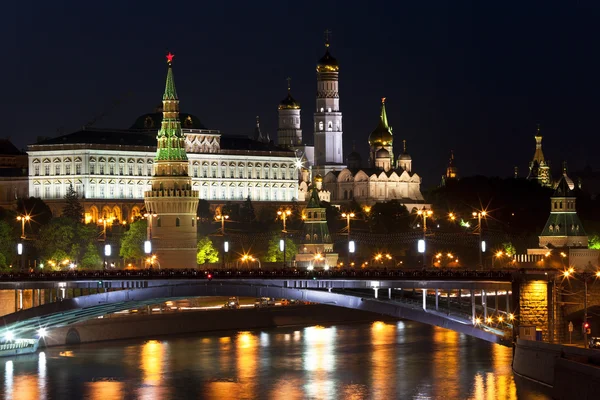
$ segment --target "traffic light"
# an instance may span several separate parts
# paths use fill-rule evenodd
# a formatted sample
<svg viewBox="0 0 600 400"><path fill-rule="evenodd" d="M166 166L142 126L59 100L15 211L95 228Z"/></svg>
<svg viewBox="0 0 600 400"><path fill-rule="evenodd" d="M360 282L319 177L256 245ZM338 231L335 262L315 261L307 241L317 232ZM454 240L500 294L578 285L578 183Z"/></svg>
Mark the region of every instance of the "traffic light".
<svg viewBox="0 0 600 400"><path fill-rule="evenodd" d="M586 334L591 334L591 330L590 323L588 322L584 322L583 325L583 333Z"/></svg>
<svg viewBox="0 0 600 400"><path fill-rule="evenodd" d="M209 273L207 274L207 278L210 282L211 281L213 276L211 275L213 274Z"/></svg>

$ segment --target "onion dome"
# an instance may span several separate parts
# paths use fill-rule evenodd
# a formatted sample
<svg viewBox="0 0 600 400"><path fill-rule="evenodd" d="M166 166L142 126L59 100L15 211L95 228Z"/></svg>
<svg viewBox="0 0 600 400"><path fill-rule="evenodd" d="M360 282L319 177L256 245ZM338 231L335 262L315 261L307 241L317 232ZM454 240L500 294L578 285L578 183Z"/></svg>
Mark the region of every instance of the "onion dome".
<svg viewBox="0 0 600 400"><path fill-rule="evenodd" d="M362 166L362 158L358 152L354 151L352 151L347 157L347 167L350 169L360 169Z"/></svg>
<svg viewBox="0 0 600 400"><path fill-rule="evenodd" d="M409 161L407 160L412 160L411 156L408 154L406 146L406 140L403 140L403 151L401 155L399 156L399 160L404 160Z"/></svg>
<svg viewBox="0 0 600 400"><path fill-rule="evenodd" d="M376 158L389 158L390 154L389 151L383 148L380 148L376 153Z"/></svg>
<svg viewBox="0 0 600 400"><path fill-rule="evenodd" d="M382 103L379 123L377 127L369 136L368 142L370 146L391 146L393 143L393 139L392 130L390 126L389 128L385 107L385 98L386 97L382 98Z"/></svg>
<svg viewBox="0 0 600 400"><path fill-rule="evenodd" d="M339 66L338 62L329 52L329 41L327 37L325 44L326 48L326 52L324 56L318 61L316 70L319 72L339 72Z"/></svg>
<svg viewBox="0 0 600 400"><path fill-rule="evenodd" d="M323 181L323 177L319 174L317 174L314 179L315 182L321 182Z"/></svg>
<svg viewBox="0 0 600 400"><path fill-rule="evenodd" d="M291 88L290 84L291 80L290 78L287 78L288 82L288 90L287 97L282 100L279 104L278 108L279 110L290 109L300 109L300 103L297 102L291 95Z"/></svg>

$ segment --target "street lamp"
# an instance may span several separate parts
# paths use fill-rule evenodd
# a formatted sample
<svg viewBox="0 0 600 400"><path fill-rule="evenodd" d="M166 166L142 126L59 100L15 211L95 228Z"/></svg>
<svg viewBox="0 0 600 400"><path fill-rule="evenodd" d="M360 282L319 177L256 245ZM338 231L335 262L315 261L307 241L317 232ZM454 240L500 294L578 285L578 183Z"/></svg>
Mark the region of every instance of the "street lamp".
<svg viewBox="0 0 600 400"><path fill-rule="evenodd" d="M21 238L24 239L26 238L25 233L25 223L26 221L29 222L31 218L30 215L23 214L25 215L21 215L17 216L17 221L21 221L22 227L22 233Z"/></svg>
<svg viewBox="0 0 600 400"><path fill-rule="evenodd" d="M573 267L571 267L567 270L563 271L563 276L568 279L571 276L575 278L578 277L583 281L584 285L584 317L582 326L584 337L584 347L588 348L588 327L589 329L588 320L588 306L587 302L588 292L588 280L593 277L597 279L600 278L600 270L593 273L584 271L585 272L577 273Z"/></svg>
<svg viewBox="0 0 600 400"><path fill-rule="evenodd" d="M157 217L157 215L156 213L148 212L149 213L145 213L143 216L148 219L148 220L147 241L151 241L152 237L152 230L153 218Z"/></svg>
<svg viewBox="0 0 600 400"><path fill-rule="evenodd" d="M19 255L20 263L20 268L22 271L23 267L23 245L22 243L18 243L17 246L17 254Z"/></svg>
<svg viewBox="0 0 600 400"><path fill-rule="evenodd" d="M217 221L221 221L221 235L224 236L225 234L225 220L229 219L229 216L227 215L216 215L215 218Z"/></svg>
<svg viewBox="0 0 600 400"><path fill-rule="evenodd" d="M432 210L423 208L423 209L417 211L417 214L423 218L423 245L422 249L423 257L423 268L425 268L426 260L426 251L425 244L427 228L427 218L432 216L433 212ZM421 248L420 245L419 248Z"/></svg>
<svg viewBox="0 0 600 400"><path fill-rule="evenodd" d="M103 229L102 234L103 232L103 241L106 241L106 234L107 218L101 218L97 221L103 224Z"/></svg>
<svg viewBox="0 0 600 400"><path fill-rule="evenodd" d="M283 239L280 239L280 243L279 245L280 249L283 253L283 268L287 267L286 266L286 236L287 232L286 227L286 218L292 214L291 210L280 210L276 212L278 213L277 214L282 220L283 224L283 228L282 233Z"/></svg>
<svg viewBox="0 0 600 400"><path fill-rule="evenodd" d="M353 253L355 249L354 248L354 244L351 248L350 233L350 220L355 217L355 215L352 211L348 213L342 213L342 215L341 216L347 220L347 238L348 246L347 251L348 249L347 256L347 263L349 266L350 262L350 255L351 251ZM369 210L370 212L370 207Z"/></svg>
<svg viewBox="0 0 600 400"><path fill-rule="evenodd" d="M483 268L483 252L485 252L485 243L482 239L482 232L481 219L486 217L487 213L486 211L477 211L479 212L474 212L472 213L473 217L476 217L478 221L478 225L477 227L479 239L479 264L482 270Z"/></svg>

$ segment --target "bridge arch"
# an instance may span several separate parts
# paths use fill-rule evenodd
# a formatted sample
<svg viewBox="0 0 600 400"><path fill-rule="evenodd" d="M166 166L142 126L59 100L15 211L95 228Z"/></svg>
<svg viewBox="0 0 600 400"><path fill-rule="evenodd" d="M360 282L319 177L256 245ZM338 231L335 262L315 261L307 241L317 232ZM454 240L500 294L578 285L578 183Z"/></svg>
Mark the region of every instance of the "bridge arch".
<svg viewBox="0 0 600 400"><path fill-rule="evenodd" d="M17 337L33 336L40 327L48 329L83 321L110 313L137 308L170 300L184 299L194 297L211 296L266 297L292 299L361 310L446 328L491 342L502 343L502 338L495 334L447 317L440 313L430 312L398 302L378 300L357 295L336 293L325 290L319 290L304 288L291 288L266 285L206 282L199 283L156 286L134 289L126 289L72 298L54 303L50 303L4 316L2 320L3 324L2 335L9 330Z"/></svg>

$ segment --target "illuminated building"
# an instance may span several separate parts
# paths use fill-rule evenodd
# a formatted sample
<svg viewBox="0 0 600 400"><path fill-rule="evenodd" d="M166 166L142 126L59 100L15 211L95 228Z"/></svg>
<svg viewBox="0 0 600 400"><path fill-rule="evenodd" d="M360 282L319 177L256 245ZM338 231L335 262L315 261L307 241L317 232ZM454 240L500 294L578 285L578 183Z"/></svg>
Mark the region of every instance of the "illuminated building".
<svg viewBox="0 0 600 400"><path fill-rule="evenodd" d="M540 127L538 123L535 137L536 145L536 149L532 160L529 164L529 174L526 179L537 181L541 185L547 187L552 187L553 185L549 162L544 157L542 149L542 137L540 133Z"/></svg>
<svg viewBox="0 0 600 400"><path fill-rule="evenodd" d="M451 149L448 165L446 169L446 173L442 177L440 186L445 186L449 181L453 181L458 180L458 172L457 168L454 163L454 153Z"/></svg>
<svg viewBox="0 0 600 400"><path fill-rule="evenodd" d="M27 155L19 150L7 139L0 139L0 206L10 207L14 206L16 198L20 198L27 197Z"/></svg>

